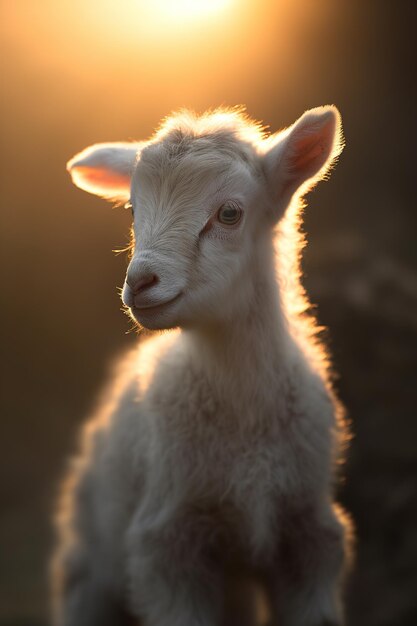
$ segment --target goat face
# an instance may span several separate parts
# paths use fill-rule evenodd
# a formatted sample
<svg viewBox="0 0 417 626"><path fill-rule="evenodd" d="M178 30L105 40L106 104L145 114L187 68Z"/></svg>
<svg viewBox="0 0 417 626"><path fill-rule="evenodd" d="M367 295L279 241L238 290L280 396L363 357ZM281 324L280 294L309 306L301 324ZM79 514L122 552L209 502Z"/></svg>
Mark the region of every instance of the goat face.
<svg viewBox="0 0 417 626"><path fill-rule="evenodd" d="M255 235L253 215L259 188L253 170L241 160L218 156L214 145L212 150L198 150L197 138L192 148L180 156L170 154L166 146L158 144L150 145L142 151L132 178L131 201L134 219L134 252L128 268L122 295L123 301L140 324L149 329L162 329L177 326L191 326L221 319L232 313L231 292L235 303L237 286L244 285L253 251Z"/></svg>

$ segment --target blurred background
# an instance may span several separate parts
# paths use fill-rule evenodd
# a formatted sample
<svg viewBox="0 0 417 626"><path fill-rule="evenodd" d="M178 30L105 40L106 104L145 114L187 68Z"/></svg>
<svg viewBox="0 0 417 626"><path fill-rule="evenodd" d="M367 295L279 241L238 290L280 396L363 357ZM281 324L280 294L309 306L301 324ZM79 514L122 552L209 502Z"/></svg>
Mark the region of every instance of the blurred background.
<svg viewBox="0 0 417 626"><path fill-rule="evenodd" d="M358 556L348 593L349 626L416 626L417 617L417 265L415 188L416 146L416 4L411 0L93 0L1 0L1 165L1 360L0 543L0 626L46 626L48 620L46 570L52 543L51 516L56 490L68 456L75 448L78 428L90 411L115 359L137 340L120 308L117 288L122 285L127 258L111 252L127 243L130 214L72 187L64 165L73 154L93 142L148 138L162 117L183 106L201 111L220 105L246 104L249 114L276 130L293 122L306 108L334 102L343 115L347 146L330 180L310 195L304 221L309 240L304 259L305 281L320 322L329 328L327 336L340 377L336 385L352 419L354 436L339 497L357 522Z"/></svg>

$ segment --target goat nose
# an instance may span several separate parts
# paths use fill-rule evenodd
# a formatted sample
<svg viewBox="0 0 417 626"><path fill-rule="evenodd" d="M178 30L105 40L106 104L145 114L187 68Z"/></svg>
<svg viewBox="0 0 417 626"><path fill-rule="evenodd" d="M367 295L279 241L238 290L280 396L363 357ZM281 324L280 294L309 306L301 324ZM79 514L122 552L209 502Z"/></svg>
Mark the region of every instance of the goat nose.
<svg viewBox="0 0 417 626"><path fill-rule="evenodd" d="M127 283L135 296L145 289L157 283L159 279L155 274L151 273L146 273L148 274L143 274L135 280L127 278Z"/></svg>

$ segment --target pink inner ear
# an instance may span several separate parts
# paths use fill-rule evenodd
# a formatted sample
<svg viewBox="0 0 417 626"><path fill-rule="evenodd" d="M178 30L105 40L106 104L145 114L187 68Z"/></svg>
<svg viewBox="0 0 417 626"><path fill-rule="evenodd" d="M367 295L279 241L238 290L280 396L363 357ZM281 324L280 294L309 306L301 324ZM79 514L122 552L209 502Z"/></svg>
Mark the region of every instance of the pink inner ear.
<svg viewBox="0 0 417 626"><path fill-rule="evenodd" d="M315 161L319 161L318 157L325 152L325 146L323 146L322 142L316 138L314 138L314 141L308 140L302 142L306 147L297 146L301 150L298 158L296 161L296 169L303 169L314 163Z"/></svg>
<svg viewBox="0 0 417 626"><path fill-rule="evenodd" d="M130 184L130 177L126 175L104 169L100 169L95 167L81 167L72 167L71 174L78 181L90 186L91 188L107 190L124 191Z"/></svg>
<svg viewBox="0 0 417 626"><path fill-rule="evenodd" d="M297 180L299 184L318 173L325 164L331 153L333 141L335 125L335 121L333 116L325 122L320 124L316 124L311 128L295 130L293 141L292 152L288 164L292 180Z"/></svg>
<svg viewBox="0 0 417 626"><path fill-rule="evenodd" d="M111 193L126 192L130 187L130 176L100 168L84 166L78 166L71 169L71 174L76 185L85 190L95 193Z"/></svg>

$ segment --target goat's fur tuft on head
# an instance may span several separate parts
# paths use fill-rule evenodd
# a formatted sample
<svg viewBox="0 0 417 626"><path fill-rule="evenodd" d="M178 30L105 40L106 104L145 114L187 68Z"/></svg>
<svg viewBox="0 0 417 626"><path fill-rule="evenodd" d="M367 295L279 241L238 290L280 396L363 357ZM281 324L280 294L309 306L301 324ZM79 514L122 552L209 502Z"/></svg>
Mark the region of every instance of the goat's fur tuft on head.
<svg viewBox="0 0 417 626"><path fill-rule="evenodd" d="M342 625L341 586L349 549L350 524L345 514L332 501L332 484L347 437L342 408L333 392L327 369L327 355L316 336L316 326L300 281L299 259L303 243L300 227L302 197L328 175L343 147L340 115L334 106L311 109L289 128L271 135L240 108L215 110L200 116L184 110L166 119L148 142L95 144L77 155L67 164L75 185L94 194L131 204L133 216L132 252L122 293L123 302L138 325L152 330L177 329L144 342L128 362L108 401L84 432L82 452L63 490L59 511L60 545L54 560L56 625L112 626L129 623L128 613L146 626L215 626L222 623L256 625L255 589L263 586L272 625L313 626L326 623Z"/></svg>

